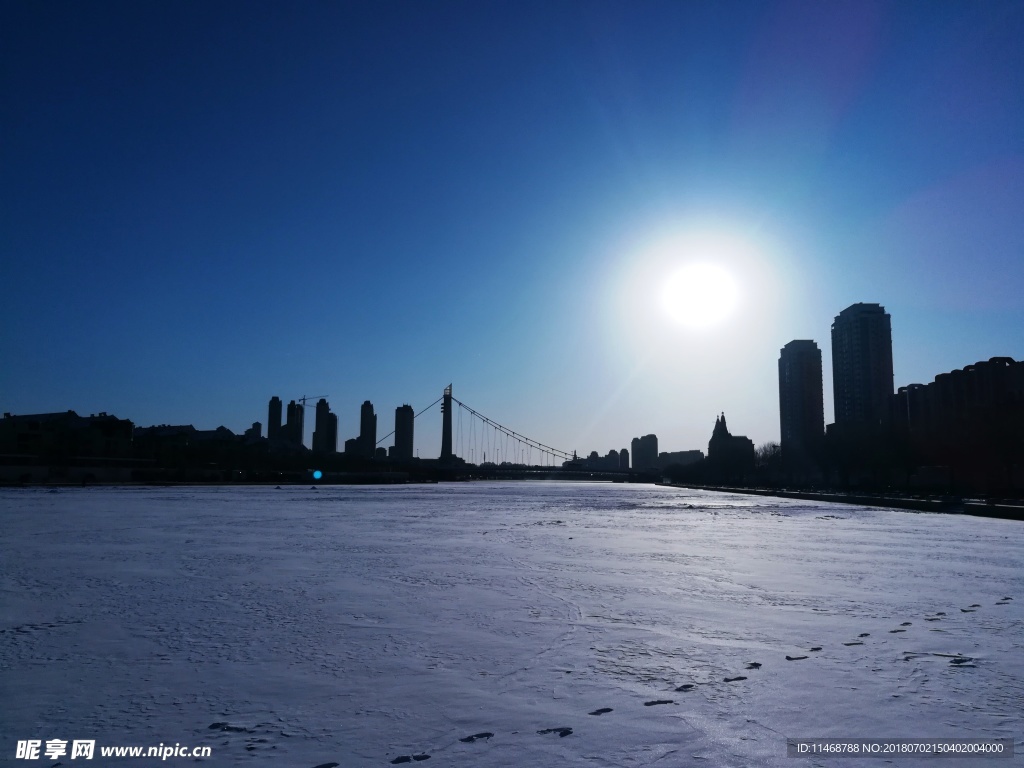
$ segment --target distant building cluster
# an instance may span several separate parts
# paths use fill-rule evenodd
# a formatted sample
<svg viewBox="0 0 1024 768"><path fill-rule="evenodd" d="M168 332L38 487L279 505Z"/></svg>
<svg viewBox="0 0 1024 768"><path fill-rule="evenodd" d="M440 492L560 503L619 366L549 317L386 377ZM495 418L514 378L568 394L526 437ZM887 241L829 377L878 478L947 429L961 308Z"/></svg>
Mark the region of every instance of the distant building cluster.
<svg viewBox="0 0 1024 768"><path fill-rule="evenodd" d="M360 428L358 436L344 440L343 451L346 456L363 459L390 459L407 462L413 458L414 425L415 413L410 405L402 405L395 411L394 445L389 449L377 445L378 439L377 416L371 401L365 400L360 408ZM281 424L282 400L275 396L270 399L268 407L268 440L278 449L290 447L302 449L303 445L304 397L299 402L292 400L287 407L287 423ZM338 452L338 415L332 412L326 397L320 397L315 408L315 419L311 450L318 454L334 454ZM260 425L254 423L254 430Z"/></svg>
<svg viewBox="0 0 1024 768"><path fill-rule="evenodd" d="M628 472L626 471L650 472L676 466L685 466L701 461L705 454L699 450L693 450L669 452L658 452L658 437L652 433L642 437L634 438L631 442L631 451L624 448L620 450L610 450L605 456L601 456L595 451L582 461L582 468L593 471Z"/></svg>
<svg viewBox="0 0 1024 768"><path fill-rule="evenodd" d="M781 348L778 363L780 441L756 448L749 438L729 432L724 411L716 418L707 450L659 451L658 437L653 433L633 438L629 447L567 460L563 467L594 472L654 474L700 483L789 483L837 487L926 488L968 491L1024 490L1024 362L1000 356L936 376L930 384L909 384L894 391L891 317L880 304L856 303L838 313L831 327L834 423L824 425L823 354L813 339L792 340ZM309 468L310 455L324 469L375 471L368 463L418 464L413 438L416 415L407 403L395 409L393 433L380 438L374 403L366 399L359 409L359 435L345 440L339 453L339 420L324 396L296 398L286 404L276 395L268 402L266 429L257 421L240 436L223 426L201 431L190 425L133 426L132 422L103 413L84 417L72 411L27 415L5 414L0 422L0 481L30 478L34 467L51 467L50 476L70 478L76 466L84 480L101 472L130 468L132 478L149 479L222 477L226 471L255 473ZM452 415L455 402L450 384L441 399L442 433L439 467L466 466L466 461L456 455ZM310 449L304 445L305 403L317 398ZM485 418L489 428L518 443L522 437ZM393 435L391 447L379 445Z"/></svg>
<svg viewBox="0 0 1024 768"><path fill-rule="evenodd" d="M824 426L821 352L813 340L792 340L781 349L778 366L782 460L788 477L841 485L876 484L926 485L924 478L944 480L946 485L954 485L955 475L971 487L1020 485L1024 480L1020 463L1024 457L1024 364L1007 357L992 358L949 373L938 374L932 384L911 384L894 391L891 317L880 304L856 303L838 313L831 327L834 423Z"/></svg>

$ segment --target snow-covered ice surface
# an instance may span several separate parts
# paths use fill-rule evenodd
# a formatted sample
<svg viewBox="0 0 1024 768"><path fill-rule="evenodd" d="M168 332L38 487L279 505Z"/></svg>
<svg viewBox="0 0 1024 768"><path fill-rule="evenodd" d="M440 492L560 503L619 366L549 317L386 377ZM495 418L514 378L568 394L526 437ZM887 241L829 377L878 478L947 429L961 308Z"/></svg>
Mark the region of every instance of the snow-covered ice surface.
<svg viewBox="0 0 1024 768"><path fill-rule="evenodd" d="M1024 523L632 485L533 483L467 483L392 487L31 489L0 492L0 763L50 765L14 759L18 739L94 739L98 746L175 744L212 747L206 765L383 766L405 756L445 766L918 766L920 759L786 758L786 737L1014 738L1014 759L947 759L939 765L1024 765ZM153 765L161 761L98 757L88 765Z"/></svg>

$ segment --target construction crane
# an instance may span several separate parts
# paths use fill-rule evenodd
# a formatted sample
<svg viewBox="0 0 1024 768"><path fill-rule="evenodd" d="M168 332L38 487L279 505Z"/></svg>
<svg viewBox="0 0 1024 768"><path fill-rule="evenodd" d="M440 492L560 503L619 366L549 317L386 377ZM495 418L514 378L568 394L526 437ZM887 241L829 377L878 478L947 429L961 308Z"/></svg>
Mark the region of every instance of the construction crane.
<svg viewBox="0 0 1024 768"><path fill-rule="evenodd" d="M327 398L329 395L319 395L315 396L302 396L301 398L297 398L296 402L300 402L305 409L308 400L316 400L322 398Z"/></svg>

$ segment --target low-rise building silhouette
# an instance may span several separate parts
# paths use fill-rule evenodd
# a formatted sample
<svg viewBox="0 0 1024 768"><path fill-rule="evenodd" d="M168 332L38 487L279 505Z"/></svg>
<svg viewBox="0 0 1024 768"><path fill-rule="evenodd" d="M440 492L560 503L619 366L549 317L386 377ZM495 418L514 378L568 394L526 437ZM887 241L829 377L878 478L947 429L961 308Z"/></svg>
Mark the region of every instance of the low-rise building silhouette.
<svg viewBox="0 0 1024 768"><path fill-rule="evenodd" d="M728 431L724 411L716 421L709 443L707 461L712 473L725 480L741 480L753 472L755 461L755 450L753 442L745 436L734 436Z"/></svg>
<svg viewBox="0 0 1024 768"><path fill-rule="evenodd" d="M103 413L86 417L79 416L73 409L65 412L22 415L5 414L0 422L0 454L33 456L45 459L60 460L82 457L109 458L132 457L134 426L131 421Z"/></svg>
<svg viewBox="0 0 1024 768"><path fill-rule="evenodd" d="M892 419L894 436L911 455L902 457L911 464L948 467L951 482L979 489L1024 488L1024 361L1017 361L1010 357L995 357L946 373L938 374L930 384L911 384L900 388L892 398Z"/></svg>
<svg viewBox="0 0 1024 768"><path fill-rule="evenodd" d="M704 453L699 450L688 450L686 451L664 452L659 453L657 463L658 469L665 469L669 467L676 466L682 467L697 463L704 459Z"/></svg>

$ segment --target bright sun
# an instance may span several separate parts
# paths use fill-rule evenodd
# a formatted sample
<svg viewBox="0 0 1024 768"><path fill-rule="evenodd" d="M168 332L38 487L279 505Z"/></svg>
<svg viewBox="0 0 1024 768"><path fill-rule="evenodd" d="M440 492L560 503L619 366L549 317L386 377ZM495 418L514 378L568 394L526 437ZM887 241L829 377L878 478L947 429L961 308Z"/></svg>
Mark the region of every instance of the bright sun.
<svg viewBox="0 0 1024 768"><path fill-rule="evenodd" d="M716 264L697 262L682 267L669 276L662 289L662 303L670 317L684 327L695 329L706 328L720 323L729 317L735 309L738 301L738 291L736 283L729 272Z"/></svg>

